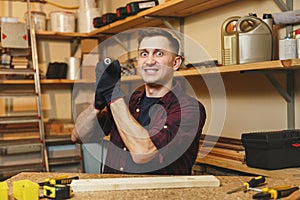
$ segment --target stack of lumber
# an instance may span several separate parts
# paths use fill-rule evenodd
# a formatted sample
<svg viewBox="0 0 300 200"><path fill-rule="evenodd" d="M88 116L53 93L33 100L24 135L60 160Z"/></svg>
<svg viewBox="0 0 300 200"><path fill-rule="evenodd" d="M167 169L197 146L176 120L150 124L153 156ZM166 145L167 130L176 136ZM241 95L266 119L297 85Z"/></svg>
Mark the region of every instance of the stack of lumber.
<svg viewBox="0 0 300 200"><path fill-rule="evenodd" d="M229 159L235 161L244 162L245 150L243 146L242 145L241 140L237 139L222 137L211 136L207 135L203 135L201 138L200 142L200 146L199 157L204 157L202 155L217 157L219 157Z"/></svg>
<svg viewBox="0 0 300 200"><path fill-rule="evenodd" d="M13 57L12 60L11 66L12 64L14 68L17 69L25 69L27 68L29 64L29 60L25 57Z"/></svg>
<svg viewBox="0 0 300 200"><path fill-rule="evenodd" d="M200 142L200 146L198 155L196 161L196 163L202 164L206 164L220 167L228 169L238 170L239 166L245 165L245 150L242 144L240 139L229 138L225 137L221 137L206 135L202 135Z"/></svg>
<svg viewBox="0 0 300 200"><path fill-rule="evenodd" d="M74 124L72 120L64 119L59 120L55 119L51 119L46 122L45 123L45 128L46 136L63 136L70 135L74 127Z"/></svg>
<svg viewBox="0 0 300 200"><path fill-rule="evenodd" d="M11 141L29 139L39 139L40 137L38 124L36 123L21 123L17 124L0 124L0 140L5 141Z"/></svg>

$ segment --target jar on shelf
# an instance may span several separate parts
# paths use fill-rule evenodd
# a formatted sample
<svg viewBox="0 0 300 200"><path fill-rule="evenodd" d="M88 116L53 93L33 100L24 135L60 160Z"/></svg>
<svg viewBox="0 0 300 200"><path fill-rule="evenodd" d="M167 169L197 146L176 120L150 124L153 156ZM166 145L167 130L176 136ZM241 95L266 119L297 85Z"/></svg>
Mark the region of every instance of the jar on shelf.
<svg viewBox="0 0 300 200"><path fill-rule="evenodd" d="M3 49L1 53L1 61L2 67L6 68L10 68L11 62L11 56L9 50L10 49Z"/></svg>

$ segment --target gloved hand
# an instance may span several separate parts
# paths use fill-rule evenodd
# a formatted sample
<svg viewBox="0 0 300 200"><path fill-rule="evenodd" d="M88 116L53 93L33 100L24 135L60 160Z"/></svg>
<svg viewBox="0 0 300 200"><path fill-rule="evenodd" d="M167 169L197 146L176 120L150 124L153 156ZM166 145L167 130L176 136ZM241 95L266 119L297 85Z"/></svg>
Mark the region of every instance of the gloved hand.
<svg viewBox="0 0 300 200"><path fill-rule="evenodd" d="M109 105L112 101L117 99L123 96L123 95L120 88L121 68L120 64L118 60L113 60L113 62L110 58L106 58L102 61L97 63L96 70L96 83L95 98L95 102L94 104L96 109L103 109L106 105L107 104Z"/></svg>

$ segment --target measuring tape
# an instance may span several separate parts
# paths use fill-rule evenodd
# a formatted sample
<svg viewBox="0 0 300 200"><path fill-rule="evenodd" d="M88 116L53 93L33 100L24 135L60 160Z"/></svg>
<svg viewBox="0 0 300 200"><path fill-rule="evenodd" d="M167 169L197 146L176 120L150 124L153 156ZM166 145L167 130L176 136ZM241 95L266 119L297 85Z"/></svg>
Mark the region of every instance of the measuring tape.
<svg viewBox="0 0 300 200"><path fill-rule="evenodd" d="M71 197L73 193L73 192L70 186L68 185L44 185L43 188L43 193L44 197L50 198L53 199L61 200L62 199L67 199Z"/></svg>
<svg viewBox="0 0 300 200"><path fill-rule="evenodd" d="M52 178L48 178L43 182L39 183L40 186L43 186L43 193L44 197L54 199L60 200L63 199L67 199L71 197L73 193L73 191L70 185L69 184L73 181L71 180L76 180L80 178L78 176L70 177L66 176L68 175L63 175L61 176L60 176Z"/></svg>

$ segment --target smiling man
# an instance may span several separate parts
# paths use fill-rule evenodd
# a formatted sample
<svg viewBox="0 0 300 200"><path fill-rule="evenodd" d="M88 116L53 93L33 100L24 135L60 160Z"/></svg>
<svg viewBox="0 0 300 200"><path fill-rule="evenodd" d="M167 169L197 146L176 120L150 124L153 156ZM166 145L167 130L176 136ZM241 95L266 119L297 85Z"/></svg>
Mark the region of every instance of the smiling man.
<svg viewBox="0 0 300 200"><path fill-rule="evenodd" d="M140 75L144 82L144 89L135 91L131 96L128 105L124 99L120 87L121 68L117 61L105 68L102 63L97 65L97 86L95 94L95 101L94 106L97 109L91 112L97 113L99 123L102 129L105 134L110 134L110 142L105 163L104 173L129 173L186 175L191 173L194 162L198 153L200 138L206 117L205 110L202 104L197 100L185 94L180 86L180 82L174 79L174 72L180 68L182 60L179 55L179 42L171 33L164 29L155 28L151 28L142 31L139 35L138 46L138 64ZM91 125L93 120L87 112L83 112L82 116L79 116L75 124L75 128L72 134L72 141L78 141L92 132L86 127ZM108 108L101 110L104 107L103 101Z"/></svg>

